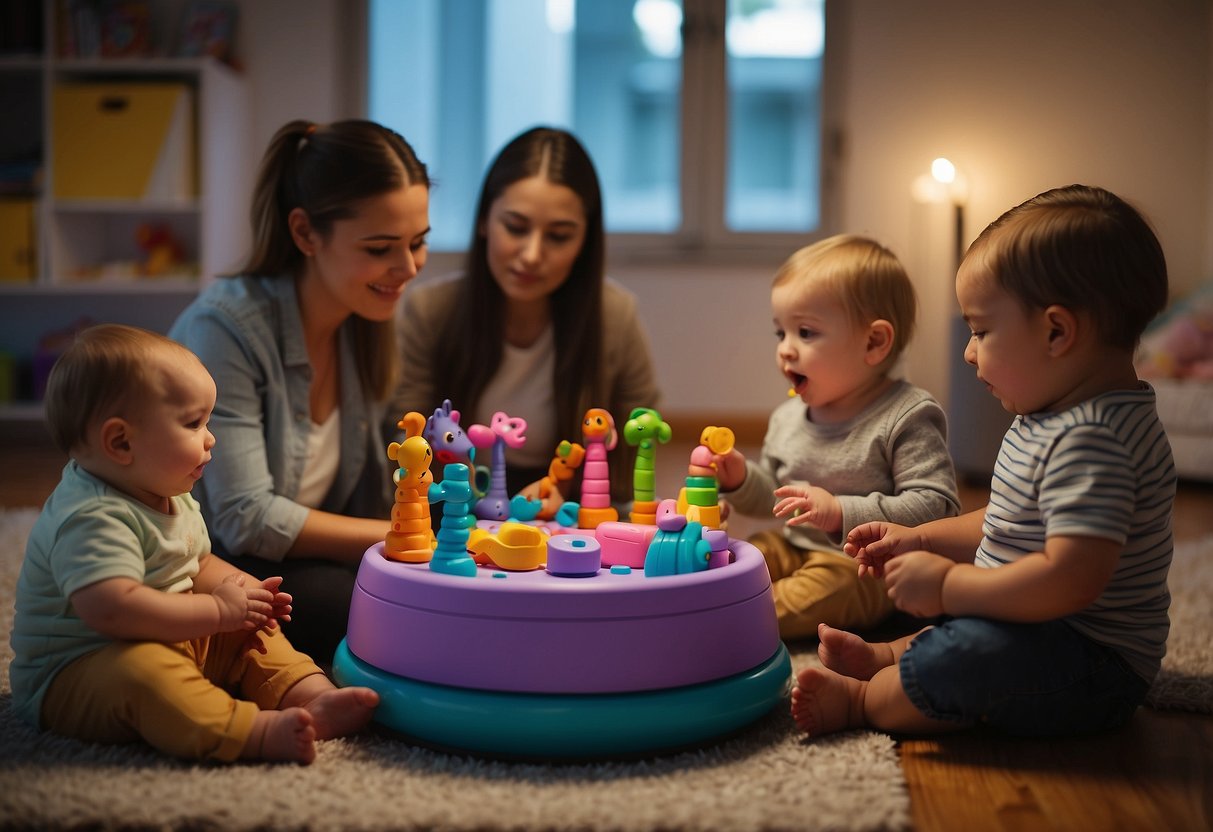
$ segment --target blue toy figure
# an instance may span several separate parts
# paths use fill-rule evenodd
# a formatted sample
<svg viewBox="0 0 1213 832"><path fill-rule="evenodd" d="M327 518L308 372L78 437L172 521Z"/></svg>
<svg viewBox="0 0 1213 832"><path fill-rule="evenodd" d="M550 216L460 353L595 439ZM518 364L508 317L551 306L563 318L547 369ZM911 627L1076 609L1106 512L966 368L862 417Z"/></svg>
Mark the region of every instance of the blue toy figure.
<svg viewBox="0 0 1213 832"><path fill-rule="evenodd" d="M443 482L430 485L428 496L430 504L444 502L441 524L437 536L437 544L428 568L434 571L458 576L475 577L477 570L476 562L468 555L467 546L470 530L476 521L469 511L469 506L472 496L468 466L461 463L448 463L444 468Z"/></svg>

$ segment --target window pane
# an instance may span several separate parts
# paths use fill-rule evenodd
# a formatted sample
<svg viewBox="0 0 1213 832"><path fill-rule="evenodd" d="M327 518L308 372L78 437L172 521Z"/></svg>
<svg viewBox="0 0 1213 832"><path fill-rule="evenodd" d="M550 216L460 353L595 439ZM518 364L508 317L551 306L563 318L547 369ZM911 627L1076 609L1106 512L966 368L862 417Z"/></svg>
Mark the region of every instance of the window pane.
<svg viewBox="0 0 1213 832"><path fill-rule="evenodd" d="M769 231L787 232L810 231L819 225L820 94L824 31L823 0L729 0L726 34L728 92L728 160L725 221L729 230L746 232Z"/></svg>
<svg viewBox="0 0 1213 832"><path fill-rule="evenodd" d="M679 176L679 123L681 76L681 4L672 0L648 0L577 3L573 0L369 0L369 117L395 128L412 143L436 182L431 197L432 247L438 250L462 249L468 243L479 182L493 155L515 134L537 123L564 127L576 133L593 157L603 184L607 226L612 231L670 233L680 227Z"/></svg>
<svg viewBox="0 0 1213 832"><path fill-rule="evenodd" d="M679 191L682 5L674 0L637 0L633 2L582 2L577 4L575 63L575 110L574 129L590 150L603 184L608 229L612 231L666 233L676 231L681 224Z"/></svg>

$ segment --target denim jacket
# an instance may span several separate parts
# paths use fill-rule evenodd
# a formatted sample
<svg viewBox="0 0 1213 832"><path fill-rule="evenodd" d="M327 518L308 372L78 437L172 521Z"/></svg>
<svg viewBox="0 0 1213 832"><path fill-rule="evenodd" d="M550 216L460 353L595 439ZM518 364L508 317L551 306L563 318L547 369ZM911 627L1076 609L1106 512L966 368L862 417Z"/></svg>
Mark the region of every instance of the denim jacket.
<svg viewBox="0 0 1213 832"><path fill-rule="evenodd" d="M295 502L307 460L308 436L312 428L308 396L313 372L308 359L294 281L287 277L239 277L216 279L178 318L168 334L197 354L217 383L217 403L209 426L216 439L211 461L193 492L203 510L216 553L234 556L253 555L274 561L282 560L303 526L310 509ZM320 509L353 516L389 518L393 489L384 438L386 405L372 400L361 386L348 323L339 334L341 377L341 440L339 472Z"/></svg>

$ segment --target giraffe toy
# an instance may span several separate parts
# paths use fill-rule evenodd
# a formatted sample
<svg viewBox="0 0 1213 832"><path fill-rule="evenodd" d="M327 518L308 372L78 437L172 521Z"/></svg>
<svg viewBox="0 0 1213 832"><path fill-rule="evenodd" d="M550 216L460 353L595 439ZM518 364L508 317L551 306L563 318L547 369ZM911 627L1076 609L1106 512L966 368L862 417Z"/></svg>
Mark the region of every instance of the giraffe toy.
<svg viewBox="0 0 1213 832"><path fill-rule="evenodd" d="M395 502L391 514L391 527L385 538L384 556L390 559L404 562L419 563L427 562L432 558L435 541L431 527L428 491L434 480L430 467L433 457L431 447L422 434L426 418L414 410L403 416L396 426L405 431L406 438L403 443L391 442L387 449L387 456L399 465L392 475L396 485Z"/></svg>

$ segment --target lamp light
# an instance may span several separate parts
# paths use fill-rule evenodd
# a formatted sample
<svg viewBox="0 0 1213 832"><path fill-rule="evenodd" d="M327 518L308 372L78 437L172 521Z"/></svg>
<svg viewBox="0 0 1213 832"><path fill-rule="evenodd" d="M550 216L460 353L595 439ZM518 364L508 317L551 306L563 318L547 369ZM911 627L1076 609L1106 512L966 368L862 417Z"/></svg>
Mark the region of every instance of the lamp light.
<svg viewBox="0 0 1213 832"><path fill-rule="evenodd" d="M912 190L915 200L927 203L952 203L954 211L954 250L955 266L958 267L964 252L964 208L968 198L968 189L967 180L951 161L945 157L938 157L931 162L929 173L922 174L914 181Z"/></svg>

